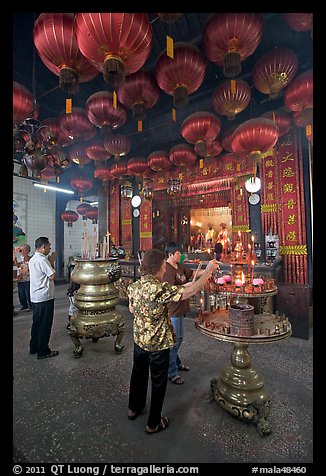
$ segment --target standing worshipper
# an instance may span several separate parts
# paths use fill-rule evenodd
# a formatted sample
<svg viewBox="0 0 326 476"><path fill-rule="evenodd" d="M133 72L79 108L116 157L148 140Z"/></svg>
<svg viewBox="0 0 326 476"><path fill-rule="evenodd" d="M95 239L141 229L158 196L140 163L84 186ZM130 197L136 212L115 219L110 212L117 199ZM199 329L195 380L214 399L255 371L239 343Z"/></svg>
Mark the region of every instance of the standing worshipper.
<svg viewBox="0 0 326 476"><path fill-rule="evenodd" d="M51 350L49 346L49 342L52 328L54 309L55 289L54 284L55 276L55 271L51 265L47 257L51 249L51 245L47 237L38 237L35 242L35 255L29 260L30 286L31 301L33 304L33 319L31 331L30 350L30 354L37 354L37 359L43 359L56 356L59 352L55 350Z"/></svg>
<svg viewBox="0 0 326 476"><path fill-rule="evenodd" d="M141 278L127 287L129 302L129 310L134 316L133 332L134 344L133 367L130 382L128 419L134 420L145 411L149 372L151 377L151 398L150 409L145 430L147 434L157 433L167 428L170 423L170 418L161 416L167 386L170 348L174 345L176 338L174 330L168 315L168 307L171 302L176 302L187 299L201 289L218 265L217 260L210 260L202 276L195 282L187 283L183 286L176 286L162 281L166 266L166 256L163 251L155 249L145 251L140 268Z"/></svg>
<svg viewBox="0 0 326 476"><path fill-rule="evenodd" d="M18 278L18 295L21 306L20 310L32 311L31 310L32 307L30 297L30 281L28 263L31 257L30 254L30 247L28 244L24 244L17 248L19 255L15 255L14 259L14 263L17 267L19 271Z"/></svg>

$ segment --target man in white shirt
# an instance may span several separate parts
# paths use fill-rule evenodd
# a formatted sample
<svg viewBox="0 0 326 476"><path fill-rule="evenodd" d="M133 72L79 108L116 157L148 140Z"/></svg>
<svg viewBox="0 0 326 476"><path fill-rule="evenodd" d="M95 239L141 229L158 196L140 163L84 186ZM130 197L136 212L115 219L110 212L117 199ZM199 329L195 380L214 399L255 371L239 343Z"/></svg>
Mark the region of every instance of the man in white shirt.
<svg viewBox="0 0 326 476"><path fill-rule="evenodd" d="M47 257L51 249L51 245L47 237L38 237L35 242L35 253L28 263L30 275L30 289L31 301L33 304L33 321L31 331L30 350L30 354L37 354L37 359L43 359L56 356L60 352L50 349L49 344L53 320L55 291L54 285L55 275L55 271Z"/></svg>

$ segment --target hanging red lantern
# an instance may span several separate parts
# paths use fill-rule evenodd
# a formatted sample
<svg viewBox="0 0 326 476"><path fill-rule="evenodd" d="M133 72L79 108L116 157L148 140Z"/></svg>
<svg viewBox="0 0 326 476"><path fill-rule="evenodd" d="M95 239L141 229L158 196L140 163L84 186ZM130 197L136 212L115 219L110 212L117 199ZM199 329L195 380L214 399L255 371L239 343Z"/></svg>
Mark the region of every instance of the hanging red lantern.
<svg viewBox="0 0 326 476"><path fill-rule="evenodd" d="M288 48L275 48L262 56L261 56L255 65L252 74L253 84L257 90L264 94L268 94L270 98L275 99L281 90L287 87L294 78L296 76L299 64L298 58L295 52Z"/></svg>
<svg viewBox="0 0 326 476"><path fill-rule="evenodd" d="M98 216L98 208L96 207L91 207L90 209L85 211L85 215L88 219L92 220L92 224L97 224Z"/></svg>
<svg viewBox="0 0 326 476"><path fill-rule="evenodd" d="M234 152L239 154L246 153L248 154L249 162L254 164L254 174L256 174L256 168L262 156L263 153L275 146L279 136L278 126L271 120L264 118L255 118L246 121L236 128L233 134L232 144L232 148Z"/></svg>
<svg viewBox="0 0 326 476"><path fill-rule="evenodd" d="M131 148L131 143L128 137L124 135L115 134L105 138L104 142L104 146L107 152L108 152L113 155L116 160L128 154Z"/></svg>
<svg viewBox="0 0 326 476"><path fill-rule="evenodd" d="M61 213L61 219L66 222L68 223L68 227L72 227L74 221L75 223L78 219L78 215L75 211L67 210Z"/></svg>
<svg viewBox="0 0 326 476"><path fill-rule="evenodd" d="M133 118L137 120L144 120L146 116L146 109L152 108L158 101L160 94L160 90L157 85L155 78L149 73L145 71L139 71L127 77L121 87L119 87L117 92L119 101L126 107L132 110Z"/></svg>
<svg viewBox="0 0 326 476"><path fill-rule="evenodd" d="M221 143L218 139L216 139L207 143L205 149L197 153L199 156L204 158L208 157L210 158L218 156L222 151L223 147Z"/></svg>
<svg viewBox="0 0 326 476"><path fill-rule="evenodd" d="M54 179L56 176L54 169L53 164L48 164L46 168L44 168L41 172L41 180L43 180L47 181L51 179Z"/></svg>
<svg viewBox="0 0 326 476"><path fill-rule="evenodd" d="M79 204L76 208L77 213L82 216L82 219L85 220L87 219L87 216L85 214L86 211L91 209L93 207L88 203L82 202L84 203Z"/></svg>
<svg viewBox="0 0 326 476"><path fill-rule="evenodd" d="M183 122L181 126L181 133L183 138L195 146L195 152L199 154L204 154L208 143L215 139L219 133L221 128L221 123L219 118L214 114L207 111L200 111L189 115Z"/></svg>
<svg viewBox="0 0 326 476"><path fill-rule="evenodd" d="M125 76L136 72L144 65L150 54L152 43L152 27L146 13L75 13L75 28L78 44L81 52L90 61L103 73L104 78L107 83L114 87L118 87L123 83Z"/></svg>
<svg viewBox="0 0 326 476"><path fill-rule="evenodd" d="M287 108L296 113L300 112L302 119L312 117L313 103L313 70L308 70L298 75L290 84L285 91L284 96L284 103Z"/></svg>
<svg viewBox="0 0 326 476"><path fill-rule="evenodd" d="M86 155L91 159L95 161L102 161L110 158L110 155L104 147L103 142L99 140L95 140L85 147L85 149Z"/></svg>
<svg viewBox="0 0 326 476"><path fill-rule="evenodd" d="M85 146L81 144L75 144L70 147L69 155L71 159L74 163L78 164L80 168L81 168L92 160L90 158L86 153L85 148Z"/></svg>
<svg viewBox="0 0 326 476"><path fill-rule="evenodd" d="M247 82L239 79L235 80L229 80L222 82L215 90L211 102L213 109L219 114L226 116L228 120L233 120L235 116L244 110L249 104L251 97L251 89Z"/></svg>
<svg viewBox="0 0 326 476"><path fill-rule="evenodd" d="M73 25L74 17L74 13L41 13L35 22L33 34L34 42L37 51L41 59L47 68L53 73L59 77L59 85L62 91L72 94L79 92L79 83L89 81L95 78L99 72L81 53L79 49Z"/></svg>
<svg viewBox="0 0 326 476"><path fill-rule="evenodd" d="M280 110L276 111L269 111L261 115L261 117L271 120L276 124L279 130L279 137L281 137L288 133L290 129L292 122L291 115L288 113L284 111Z"/></svg>
<svg viewBox="0 0 326 476"><path fill-rule="evenodd" d="M13 80L13 123L18 124L22 122L27 118L37 119L39 111L39 108L36 104L34 100L33 95L26 87L19 83Z"/></svg>
<svg viewBox="0 0 326 476"><path fill-rule="evenodd" d="M168 170L171 168L172 164L170 160L169 161L169 156L167 152L165 151L159 150L151 153L148 157L148 164L149 168L156 172L164 170Z"/></svg>
<svg viewBox="0 0 326 476"><path fill-rule="evenodd" d="M40 172L46 168L49 162L49 158L41 152L40 151L36 151L36 153L31 155L29 154L25 154L23 158L23 161L28 168L29 169L34 172Z"/></svg>
<svg viewBox="0 0 326 476"><path fill-rule="evenodd" d="M166 50L162 51L158 57L155 68L155 75L158 86L166 93L173 96L173 103L174 107L185 107L188 103L188 95L196 91L202 84L205 77L206 69L206 60L202 54L196 46L182 42L174 43L174 58L172 59L166 55Z"/></svg>
<svg viewBox="0 0 326 476"><path fill-rule="evenodd" d="M134 157L130 159L129 159L127 163L127 170L128 174L142 176L143 172L148 169L148 166L147 159L143 157Z"/></svg>
<svg viewBox="0 0 326 476"><path fill-rule="evenodd" d="M193 150L192 147L187 144L177 144L171 148L169 154L169 158L172 164L176 166L190 166L194 164L196 160L197 159L196 154Z"/></svg>
<svg viewBox="0 0 326 476"><path fill-rule="evenodd" d="M124 125L127 119L127 113L125 109L121 107L120 103L114 104L113 94L107 91L100 91L93 94L87 99L86 106L86 111L89 121L97 127L99 127L104 135L110 134L114 130Z"/></svg>
<svg viewBox="0 0 326 476"><path fill-rule="evenodd" d="M70 180L70 183L71 187L79 192L80 200L82 199L83 194L87 191L91 190L93 186L93 181L85 177L81 171L80 169L79 171L74 173L74 177Z"/></svg>
<svg viewBox="0 0 326 476"><path fill-rule="evenodd" d="M62 112L59 118L59 125L63 132L76 142L88 140L92 138L96 135L96 127L89 121L86 113L84 109L79 107L73 107L71 113Z"/></svg>
<svg viewBox="0 0 326 476"><path fill-rule="evenodd" d="M102 181L102 185L105 187L109 181L113 179L114 178L111 172L111 166L105 163L101 163L97 162L96 165L94 172L94 177Z"/></svg>
<svg viewBox="0 0 326 476"><path fill-rule="evenodd" d="M111 166L111 173L114 178L120 178L128 173L127 168L127 160L125 159L121 159L123 160L115 161Z"/></svg>
<svg viewBox="0 0 326 476"><path fill-rule="evenodd" d="M263 29L263 21L261 13L215 13L208 19L203 32L202 43L205 54L210 61L223 67L224 76L228 78L233 78L239 75L241 71L241 62L250 56L257 48L261 40Z"/></svg>
<svg viewBox="0 0 326 476"><path fill-rule="evenodd" d="M313 13L283 13L284 17L286 21L290 27L291 28L296 31L308 31L312 29L313 23Z"/></svg>

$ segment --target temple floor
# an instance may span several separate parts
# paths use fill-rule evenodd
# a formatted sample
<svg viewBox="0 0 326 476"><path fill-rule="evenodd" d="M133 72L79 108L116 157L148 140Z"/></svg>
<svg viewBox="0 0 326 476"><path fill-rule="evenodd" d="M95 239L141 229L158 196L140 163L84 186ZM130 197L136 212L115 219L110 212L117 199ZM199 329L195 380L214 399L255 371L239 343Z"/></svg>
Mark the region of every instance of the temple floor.
<svg viewBox="0 0 326 476"><path fill-rule="evenodd" d="M131 422L127 417L129 379L132 365L133 344L132 333L132 316L124 302L116 306L124 317L125 331L123 342L125 349L121 355L114 352L115 337L102 338L96 344L88 339L81 340L85 352L79 360L73 357L74 346L66 330L68 310L67 284L56 284L55 314L50 343L51 348L60 351L56 358L41 360L29 354L29 342L32 317L32 312L19 311L18 291L14 289L13 344L13 423L14 463L167 463L313 463L313 334L311 328L309 341L293 337L271 344L250 346L253 367L262 375L271 400L269 419L273 430L270 435L261 437L254 426L232 416L208 398L211 379L216 378L229 363L232 344L216 340L201 334L195 327L193 310L185 320L185 335L180 354L184 364L190 365L191 371L180 374L185 380L184 385L168 384L162 415L171 418L171 425L167 430L149 438L145 432L146 414Z"/></svg>

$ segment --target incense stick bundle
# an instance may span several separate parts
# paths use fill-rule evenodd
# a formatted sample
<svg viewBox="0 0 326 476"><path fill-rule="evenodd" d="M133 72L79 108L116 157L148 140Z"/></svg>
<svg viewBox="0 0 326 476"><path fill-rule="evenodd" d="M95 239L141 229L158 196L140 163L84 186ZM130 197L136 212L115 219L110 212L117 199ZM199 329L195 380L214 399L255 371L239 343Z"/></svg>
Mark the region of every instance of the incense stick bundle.
<svg viewBox="0 0 326 476"><path fill-rule="evenodd" d="M202 262L200 261L198 264L198 266L193 277L192 282L194 282L196 278L198 273L200 270L202 266Z"/></svg>

